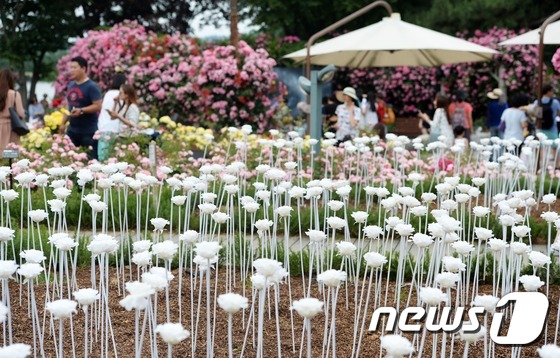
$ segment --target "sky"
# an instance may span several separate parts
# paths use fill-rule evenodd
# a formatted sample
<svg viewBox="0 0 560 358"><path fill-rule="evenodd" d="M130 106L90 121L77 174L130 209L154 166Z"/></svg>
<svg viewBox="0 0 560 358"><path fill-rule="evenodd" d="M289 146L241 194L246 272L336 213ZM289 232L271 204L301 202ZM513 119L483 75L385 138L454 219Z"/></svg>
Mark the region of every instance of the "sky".
<svg viewBox="0 0 560 358"><path fill-rule="evenodd" d="M218 27L211 25L202 25L201 22L207 16L211 16L207 13L202 13L194 18L191 25L193 35L200 38L215 37L229 37L230 33L229 22L223 21ZM239 31L241 34L245 34L251 31L256 29L256 27L251 25L249 21L245 20L246 21L240 21L238 25Z"/></svg>

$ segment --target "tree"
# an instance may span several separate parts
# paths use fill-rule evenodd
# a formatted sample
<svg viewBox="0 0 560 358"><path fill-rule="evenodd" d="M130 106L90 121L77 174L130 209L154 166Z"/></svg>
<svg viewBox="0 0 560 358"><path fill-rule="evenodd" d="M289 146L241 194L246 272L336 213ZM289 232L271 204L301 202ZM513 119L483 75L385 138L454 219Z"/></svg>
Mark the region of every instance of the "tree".
<svg viewBox="0 0 560 358"><path fill-rule="evenodd" d="M544 0L537 2L530 0L393 0L389 2L395 12L401 12L402 20L451 34L465 30L472 32L477 29L487 30L495 26L518 30L524 28L535 28L557 8L557 0ZM276 36L294 35L306 40L313 34L372 2L371 0L341 0L328 2L319 0L239 0L239 7L242 18L249 19L264 32ZM384 9L376 9L344 26L340 31L351 30L371 24L380 20L386 13Z"/></svg>
<svg viewBox="0 0 560 358"><path fill-rule="evenodd" d="M0 35L0 57L6 58L18 74L17 79L24 104L26 104L28 98L34 94L37 83L47 70L45 66L45 55L67 46L69 38L80 33L82 24L80 19L75 17L75 8L79 2L68 0L0 0ZM30 91L26 92L25 61L30 61L33 66Z"/></svg>
<svg viewBox="0 0 560 358"><path fill-rule="evenodd" d="M223 4L218 4L219 0L199 0L195 1L185 0L159 0L155 1L135 0L89 0L82 5L85 22L85 28L90 29L96 28L100 25L105 26L110 26L128 20L134 20L148 29L157 32L170 34L176 32L187 33L191 30L190 21L198 14L209 9L220 9Z"/></svg>

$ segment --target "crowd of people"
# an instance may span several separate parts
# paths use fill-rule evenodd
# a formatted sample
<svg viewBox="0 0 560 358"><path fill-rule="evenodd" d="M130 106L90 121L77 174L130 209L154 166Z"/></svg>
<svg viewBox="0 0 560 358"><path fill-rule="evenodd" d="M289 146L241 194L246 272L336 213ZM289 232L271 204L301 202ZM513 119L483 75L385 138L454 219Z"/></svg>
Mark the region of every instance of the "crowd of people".
<svg viewBox="0 0 560 358"><path fill-rule="evenodd" d="M376 133L383 139L387 130L387 125L394 123L395 119L395 115L392 107L385 102L383 94L370 92L361 94L357 93L355 89L351 87L347 87L340 91L336 92L331 96L323 98L322 114L323 116L323 127L325 131L331 132L335 133L335 137L340 143L355 138L361 132ZM361 100L357 99L361 96Z"/></svg>
<svg viewBox="0 0 560 358"><path fill-rule="evenodd" d="M133 86L127 82L126 76L120 71L115 73L108 91L103 96L98 85L87 76L88 62L82 57L78 56L71 59L69 69L69 73L72 80L67 87L66 97L60 105L67 106L69 114L65 117L59 130L61 134L66 134L74 145L89 148L89 158L102 161L108 158L110 151L117 137L121 136L125 137L129 136L137 129L140 113L137 101L136 92ZM44 116L49 107L46 94L42 101L38 101L35 94L31 98L26 116L23 106L22 98L15 89L14 76L10 69L2 69L0 73L0 106L2 110L0 116L0 150L5 149L9 143L20 144L20 137L12 131L9 108L14 107L21 118L27 117L29 128L37 128L44 124Z"/></svg>
<svg viewBox="0 0 560 358"><path fill-rule="evenodd" d="M322 110L325 131L333 132L340 143L350 140L365 132L369 133L374 132L384 139L388 124L395 122L393 108L386 103L382 95L370 92L361 95L361 102L355 88L347 87L331 96L324 98ZM466 93L460 89L453 95L452 100L447 96L438 93L433 101L433 109L430 114L418 111L418 128L420 136L425 143L441 140L448 146L461 145L468 148L474 128L473 107L468 101ZM523 141L526 136L536 134L537 101L532 102L527 94L514 94L506 102L504 91L497 87L487 94L486 127L490 130L490 137L499 137L503 139ZM552 140L559 138L560 124L560 101L554 97L554 89L549 83L543 86L541 126L540 132ZM516 149L519 154L521 147L521 143Z"/></svg>
<svg viewBox="0 0 560 358"><path fill-rule="evenodd" d="M120 69L116 71L107 92L103 95L95 82L87 76L88 62L82 57L78 56L71 59L69 69L71 79L62 105L67 106L69 112L60 128L60 133L65 133L75 145L90 148L89 157L102 161L108 158L111 148L117 138L130 136L137 128L140 114L135 90ZM339 143L354 139L362 133L374 133L385 139L387 126L395 122L395 114L391 105L386 102L383 93L361 93L349 86L322 100L323 131L333 132ZM465 91L458 91L453 95L453 99L438 93L433 102L433 111L429 114L418 110L418 128L425 143L442 140L449 146L456 144L468 147L473 129L473 106L469 103ZM522 142L526 136L535 134L536 101L531 103L529 96L521 94L512 95L506 103L504 91L497 88L487 94L488 99L486 125L490 131L490 135ZM25 117L22 98L15 89L13 72L4 68L0 73L0 149L4 149L10 143L19 144L19 136L12 131L9 110L12 106L21 118ZM554 88L548 84L543 87L541 132L551 139L558 139L560 127L560 101L554 97ZM29 125L34 128L40 126L49 107L46 95L40 102L34 94L30 101L27 113Z"/></svg>

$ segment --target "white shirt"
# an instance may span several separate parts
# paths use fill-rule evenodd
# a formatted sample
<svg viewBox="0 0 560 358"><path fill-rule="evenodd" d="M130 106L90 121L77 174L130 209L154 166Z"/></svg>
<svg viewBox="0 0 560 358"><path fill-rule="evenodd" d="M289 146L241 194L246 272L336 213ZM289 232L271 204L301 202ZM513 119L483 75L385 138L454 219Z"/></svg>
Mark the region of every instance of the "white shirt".
<svg viewBox="0 0 560 358"><path fill-rule="evenodd" d="M509 108L504 111L502 115L501 120L505 122L505 129L503 139L518 139L522 141L524 140L524 135L522 125L522 123L527 121L527 118L525 112L519 109L515 108Z"/></svg>
<svg viewBox="0 0 560 358"><path fill-rule="evenodd" d="M110 116L106 110L113 110L114 103L114 98L119 97L119 90L109 90L105 95L103 99L102 104L101 111L98 118L98 130L105 132L112 132L119 133L119 120L111 120Z"/></svg>
<svg viewBox="0 0 560 358"><path fill-rule="evenodd" d="M454 134L451 126L448 121L447 116L443 108L437 108L434 115L431 125L431 131L435 133L439 132L439 135L445 137L444 142L448 147L452 146L454 142Z"/></svg>

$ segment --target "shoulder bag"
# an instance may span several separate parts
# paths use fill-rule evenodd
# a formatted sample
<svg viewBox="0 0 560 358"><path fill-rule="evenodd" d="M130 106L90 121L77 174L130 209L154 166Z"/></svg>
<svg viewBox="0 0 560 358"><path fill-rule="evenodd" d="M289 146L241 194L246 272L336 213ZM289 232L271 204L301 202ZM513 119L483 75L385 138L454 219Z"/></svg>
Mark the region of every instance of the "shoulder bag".
<svg viewBox="0 0 560 358"><path fill-rule="evenodd" d="M18 92L16 91L15 91L13 104L9 109L11 124L12 131L19 135L19 136L23 136L29 133L29 129L27 125L21 118L17 112L15 108L15 103Z"/></svg>

